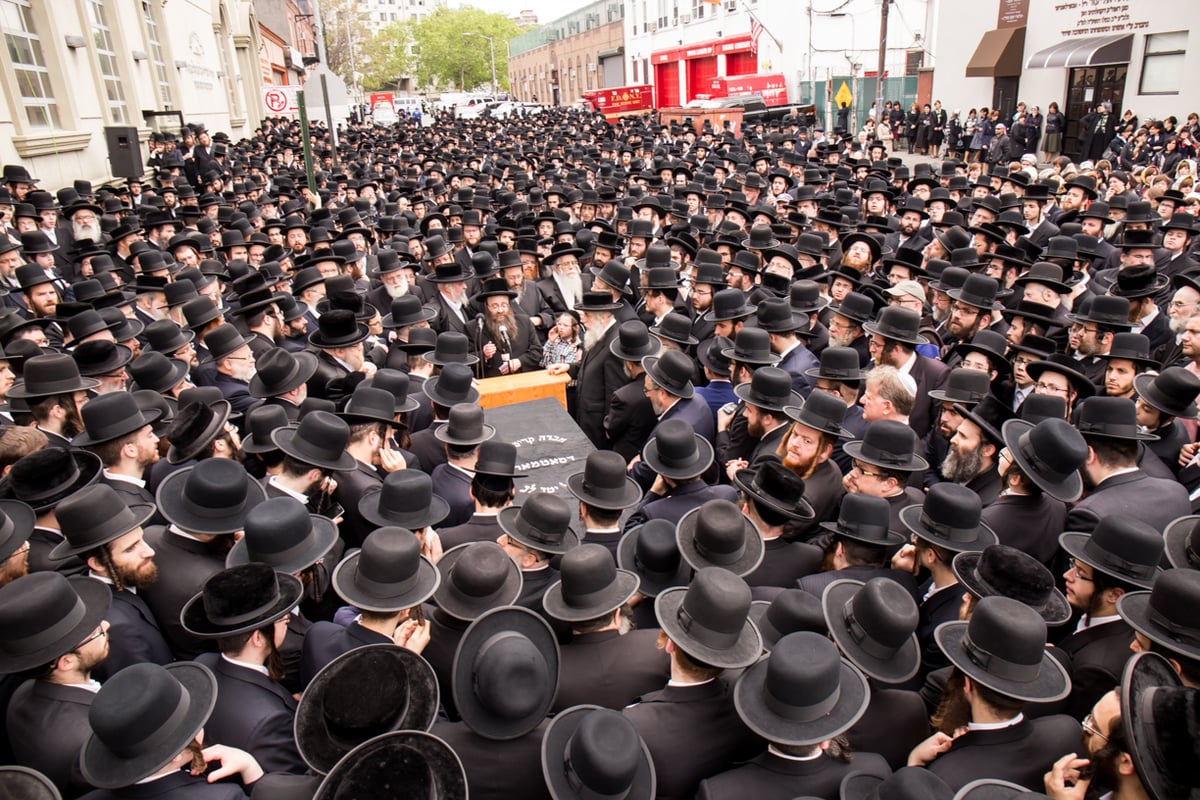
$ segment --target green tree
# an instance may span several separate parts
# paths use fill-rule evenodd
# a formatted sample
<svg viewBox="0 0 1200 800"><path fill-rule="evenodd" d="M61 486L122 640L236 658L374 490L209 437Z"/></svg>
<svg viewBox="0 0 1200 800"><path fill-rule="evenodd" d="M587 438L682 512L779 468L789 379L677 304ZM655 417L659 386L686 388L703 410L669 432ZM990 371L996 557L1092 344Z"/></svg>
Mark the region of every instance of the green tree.
<svg viewBox="0 0 1200 800"><path fill-rule="evenodd" d="M366 91L387 90L394 89L400 77L411 74L416 61L408 52L413 42L413 26L411 22L397 22L391 23L375 34L363 47L363 65L358 68L364 74L363 83Z"/></svg>
<svg viewBox="0 0 1200 800"><path fill-rule="evenodd" d="M451 10L442 7L411 27L416 74L419 85L435 87L453 86L467 90L492 84L492 51L485 36L493 37L497 82L502 90L507 89L507 42L521 31L514 21L500 14L488 13L472 7Z"/></svg>
<svg viewBox="0 0 1200 800"><path fill-rule="evenodd" d="M324 49L322 55L325 63L331 71L343 78L348 86L354 83L352 71L363 72L363 45L362 32L370 29L365 12L361 11L357 0L322 0L320 7L321 22L324 30Z"/></svg>

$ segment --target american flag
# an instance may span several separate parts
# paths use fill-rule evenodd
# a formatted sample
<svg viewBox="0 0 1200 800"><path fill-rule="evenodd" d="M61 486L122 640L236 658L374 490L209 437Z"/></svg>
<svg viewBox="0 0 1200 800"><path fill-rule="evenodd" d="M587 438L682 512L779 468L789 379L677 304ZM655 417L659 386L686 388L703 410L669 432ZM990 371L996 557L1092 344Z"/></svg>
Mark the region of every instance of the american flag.
<svg viewBox="0 0 1200 800"><path fill-rule="evenodd" d="M750 28L751 50L753 54L757 55L759 47L759 40L764 30L763 26L756 17L751 16Z"/></svg>

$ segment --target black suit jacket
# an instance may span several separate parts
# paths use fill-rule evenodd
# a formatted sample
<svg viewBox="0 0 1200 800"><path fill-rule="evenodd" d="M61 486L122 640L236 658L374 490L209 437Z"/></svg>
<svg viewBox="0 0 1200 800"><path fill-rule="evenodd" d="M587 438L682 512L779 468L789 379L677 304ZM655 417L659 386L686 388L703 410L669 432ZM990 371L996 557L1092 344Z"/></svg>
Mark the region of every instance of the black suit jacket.
<svg viewBox="0 0 1200 800"><path fill-rule="evenodd" d="M83 800L245 800L247 795L235 782L208 783L204 776L193 776L186 772L180 771L151 782L113 790L96 790L83 796Z"/></svg>
<svg viewBox="0 0 1200 800"><path fill-rule="evenodd" d="M799 795L826 800L838 800L841 781L849 774L867 774L887 779L891 773L887 763L881 756L871 752L855 752L852 762L847 763L823 753L814 760L799 761L783 758L768 751L748 762L702 781L696 796L697 800L791 800Z"/></svg>
<svg viewBox="0 0 1200 800"><path fill-rule="evenodd" d="M694 798L699 782L724 771L740 761L753 757L765 748L765 743L744 725L735 710L733 700L734 676L724 674L704 684L689 686L669 686L643 696L639 702L625 709L624 713L637 729L650 751L657 774L657 797L662 798Z"/></svg>
<svg viewBox="0 0 1200 800"><path fill-rule="evenodd" d="M686 513L712 499L723 499L736 502L738 493L733 487L724 485L710 486L699 478L677 486L664 496L647 493L638 508L625 522L625 532L652 519L665 519L675 523Z"/></svg>
<svg viewBox="0 0 1200 800"><path fill-rule="evenodd" d="M983 509L981 521L996 532L1000 543L1014 547L1032 556L1049 567L1058 551L1058 534L1066 529L1067 508L1065 503L1047 495L1036 495L1001 495L994 502Z"/></svg>
<svg viewBox="0 0 1200 800"><path fill-rule="evenodd" d="M924 675L933 670L948 665L949 661L942 652L934 639L934 630L943 622L958 620L962 601L963 589L957 582L938 591L920 604L917 634L921 649L921 669L916 679L915 687L919 687ZM923 586L923 590L929 587Z"/></svg>
<svg viewBox="0 0 1200 800"><path fill-rule="evenodd" d="M350 374L349 370L336 361L326 351L319 351L317 355L317 369L307 383L307 389L308 395L315 398L330 399L339 399L341 395L335 389L331 390L331 383Z"/></svg>
<svg viewBox="0 0 1200 800"><path fill-rule="evenodd" d="M251 408L259 404L260 400L249 395L248 383L218 371L214 379L214 385L221 391L223 398L230 402L233 412L245 414Z"/></svg>
<svg viewBox="0 0 1200 800"><path fill-rule="evenodd" d="M930 735L930 727L924 702L918 692L899 689L869 679L871 687L870 702L864 715L846 734L857 760L861 753L877 753L884 758L892 771L904 767L912 749Z"/></svg>
<svg viewBox="0 0 1200 800"><path fill-rule="evenodd" d="M541 764L541 744L548 722L543 722L532 732L516 739L497 741L486 739L473 732L465 723L438 721L430 732L446 742L460 757L467 777L468 793L471 800L548 800L550 795L543 776Z"/></svg>
<svg viewBox="0 0 1200 800"><path fill-rule="evenodd" d="M35 527L29 538L29 549L27 560L29 572L56 571L68 577L85 575L88 569L85 563L77 556L71 556L65 559L51 559L50 553L64 538L60 532L41 527Z"/></svg>
<svg viewBox="0 0 1200 800"><path fill-rule="evenodd" d="M356 459L354 469L346 472L339 472L336 477L337 487L332 496L344 509L343 521L339 526L340 535L345 540L347 548L360 548L365 537L377 527L363 518L358 509L359 501L363 495L382 486L382 479L375 468Z"/></svg>
<svg viewBox="0 0 1200 800"><path fill-rule="evenodd" d="M928 769L949 784L952 790L957 791L970 782L979 778L994 778L1014 782L1034 791L1043 790L1043 777L1057 759L1080 748L1080 727L1077 721L1063 714L1033 719L1026 719L1016 725L996 730L970 731L956 738L950 749L928 765Z"/></svg>
<svg viewBox="0 0 1200 800"><path fill-rule="evenodd" d="M1102 518L1116 514L1136 517L1162 532L1172 520L1192 513L1187 491L1178 481L1150 477L1139 471L1112 476L1102 481L1092 493L1075 504L1068 514L1064 530L1090 533Z"/></svg>
<svg viewBox="0 0 1200 800"><path fill-rule="evenodd" d="M639 377L630 381L611 395L604 421L604 426L609 444L609 448L618 453L628 462L638 455L657 422L651 403L644 393L644 379Z"/></svg>
<svg viewBox="0 0 1200 800"><path fill-rule="evenodd" d="M438 681L440 702L448 717L452 722L460 719L452 694L452 677L454 660L458 645L470 623L450 616L440 609L430 605L425 608L426 617L430 623L430 641L421 654L433 669Z"/></svg>
<svg viewBox="0 0 1200 800"><path fill-rule="evenodd" d="M466 543L481 541L496 541L503 532L499 526L495 515L485 516L475 513L465 523L449 528L439 528L438 533L444 551Z"/></svg>
<svg viewBox="0 0 1200 800"><path fill-rule="evenodd" d="M464 310L462 319L453 311L440 292L435 291L433 298L424 306L435 310L435 316L429 323L432 328L439 333L450 331L467 334L469 326L473 323L474 313L469 309Z"/></svg>
<svg viewBox="0 0 1200 800"><path fill-rule="evenodd" d="M504 374L499 370L502 363L501 353L508 352L521 362L521 371L528 372L540 369L543 350L541 342L528 317L517 314L515 318L517 327L517 335L506 345L503 340L494 338L483 322L482 317L468 325L468 334L471 338L471 344L482 365L485 377L495 377ZM482 350L490 341L496 345L497 351L491 359L485 357Z"/></svg>
<svg viewBox="0 0 1200 800"><path fill-rule="evenodd" d="M617 337L618 325L614 322L598 343L584 353L580 361L570 366L569 373L577 381L576 400L576 419L581 429L596 448L607 449L608 443L604 428L604 419L610 397L628 382L623 367L623 362L610 352L609 346Z"/></svg>
<svg viewBox="0 0 1200 800"><path fill-rule="evenodd" d="M815 545L792 541L780 537L765 542L764 558L758 568L744 578L750 587L771 587L790 588L801 578L819 571L823 558L823 551Z"/></svg>
<svg viewBox="0 0 1200 800"><path fill-rule="evenodd" d="M356 622L343 626L327 621L319 621L314 623L305 636L301 654L301 680L304 686L308 685L317 672L334 659L344 653L361 646L380 643L394 644L392 639L363 627Z"/></svg>
<svg viewBox="0 0 1200 800"><path fill-rule="evenodd" d="M73 797L90 788L84 780L78 766L79 753L92 732L87 716L96 693L80 687L58 685L40 680L27 680L15 691L8 707L6 717L7 733L17 763L37 770L51 779L65 797Z"/></svg>
<svg viewBox="0 0 1200 800"><path fill-rule="evenodd" d="M1119 684L1125 664L1132 655L1130 645L1133 640L1133 630L1123 619L1093 626L1068 636L1057 645L1059 653L1068 656L1066 665L1071 675L1072 689L1064 712L1076 719L1083 719L1101 697Z"/></svg>
<svg viewBox="0 0 1200 800"><path fill-rule="evenodd" d="M291 694L279 684L257 670L233 664L218 654L211 653L200 656L197 660L212 670L216 677L218 690L214 709L205 725L206 742L219 743L249 751L266 772L285 772L303 774L307 769L296 748L293 731L296 703Z"/></svg>
<svg viewBox="0 0 1200 800"><path fill-rule="evenodd" d="M569 643L561 647L559 689L551 711L555 713L578 704L589 703L616 710L622 709L641 696L662 687L670 676L670 657L656 646L658 630L634 630L622 635L613 630L594 633L575 634Z"/></svg>
<svg viewBox="0 0 1200 800"><path fill-rule="evenodd" d="M106 659L93 670L94 679L103 682L126 666L139 663L169 664L175 660L156 620L146 602L137 594L131 591L115 591L110 583L112 602L105 618L110 626L108 639L109 653Z"/></svg>
<svg viewBox="0 0 1200 800"><path fill-rule="evenodd" d="M196 638L184 630L180 621L180 613L187 602L202 590L204 584L209 578L225 569L224 555L218 547L173 534L163 527L152 527L145 530L145 540L155 552L155 562L159 569L160 579L139 592L153 613L170 648L179 660L189 660L204 652L212 652L215 648L214 641Z"/></svg>
<svg viewBox="0 0 1200 800"><path fill-rule="evenodd" d="M913 410L909 416L910 426L916 433L918 439L925 437L936 423L936 413L941 404L933 404L928 394L930 390L940 389L948 377L950 370L947 366L939 361L918 354L910 373L917 385L917 392Z"/></svg>
<svg viewBox="0 0 1200 800"><path fill-rule="evenodd" d="M433 421L429 426L412 434L409 448L419 459L423 471L431 475L436 467L447 462L447 455L444 443L435 438L434 431L442 425L446 424L445 421Z"/></svg>
<svg viewBox="0 0 1200 800"><path fill-rule="evenodd" d="M460 469L447 463L439 465L432 470L431 478L434 493L446 500L450 507L449 515L440 524L451 527L461 525L470 520L475 510L475 503L470 493L471 477Z"/></svg>

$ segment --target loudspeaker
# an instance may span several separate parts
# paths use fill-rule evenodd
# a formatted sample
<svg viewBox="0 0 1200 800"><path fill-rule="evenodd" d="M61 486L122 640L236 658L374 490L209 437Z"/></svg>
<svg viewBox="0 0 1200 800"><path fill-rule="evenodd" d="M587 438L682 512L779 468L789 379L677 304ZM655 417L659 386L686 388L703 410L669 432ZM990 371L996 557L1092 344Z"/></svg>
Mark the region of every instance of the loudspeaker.
<svg viewBox="0 0 1200 800"><path fill-rule="evenodd" d="M141 178L144 174L145 170L137 128L132 126L106 126L104 129L112 172L115 177L130 178Z"/></svg>

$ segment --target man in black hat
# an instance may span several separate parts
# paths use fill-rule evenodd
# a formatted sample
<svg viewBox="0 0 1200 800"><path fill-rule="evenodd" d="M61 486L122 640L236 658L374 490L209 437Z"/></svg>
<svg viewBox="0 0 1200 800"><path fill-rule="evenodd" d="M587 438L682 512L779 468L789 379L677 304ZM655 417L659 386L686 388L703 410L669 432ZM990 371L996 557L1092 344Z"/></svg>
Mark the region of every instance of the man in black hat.
<svg viewBox="0 0 1200 800"><path fill-rule="evenodd" d="M268 497L290 496L307 505L313 513L321 513L337 519L337 504L332 495L336 486L334 474L355 470L356 458L347 451L351 428L346 421L326 411L314 411L302 417L298 426L279 429L271 433L271 441L285 454L281 470L263 481Z"/></svg>
<svg viewBox="0 0 1200 800"><path fill-rule="evenodd" d="M751 587L792 587L801 578L818 570L823 562L823 551L813 545L784 538L789 525L815 520L815 512L804 496L806 487L804 480L772 456L759 461L752 467L737 470L732 476L733 483L741 493L741 509L764 541L765 551L763 562L744 578Z"/></svg>
<svg viewBox="0 0 1200 800"><path fill-rule="evenodd" d="M434 267L427 280L433 284L436 293L426 306L436 311L436 315L429 323L439 334L450 330L465 334L475 314L470 310L467 283L472 277L469 267L465 268L459 263L451 261L451 263Z"/></svg>
<svg viewBox="0 0 1200 800"><path fill-rule="evenodd" d="M1101 391L1105 386L1106 357L1112 348L1116 334L1129 331L1129 301L1119 297L1098 296L1082 300L1078 313L1068 315L1071 322L1069 330L1068 347L1078 361L1080 369Z"/></svg>
<svg viewBox="0 0 1200 800"><path fill-rule="evenodd" d="M516 604L548 617L544 610L542 598L548 587L559 578L559 571L550 564L554 556L561 556L578 545L580 540L571 523L571 512L565 501L549 493L537 492L528 496L524 504L518 507L510 506L499 513L498 522L503 533L496 541L522 570L523 588Z"/></svg>
<svg viewBox="0 0 1200 800"><path fill-rule="evenodd" d="M59 354L48 354L29 358L23 370L23 380L9 389L7 396L11 399L25 400L39 430L46 434L52 444L65 447L69 446L71 438L83 432L84 426L80 411L88 399L87 391L100 385L96 379L81 377L76 363L70 356Z"/></svg>
<svg viewBox="0 0 1200 800"><path fill-rule="evenodd" d="M988 395L980 402L971 407L956 405L960 420L949 443L949 451L941 466L941 475L947 481L962 485L976 493L985 507L997 499L1002 486L999 470L999 451L1004 445L1000 428L1013 415L1006 405L993 395Z"/></svg>
<svg viewBox="0 0 1200 800"><path fill-rule="evenodd" d="M21 682L7 705L6 721L9 741L17 763L38 770L50 778L65 796L75 796L91 788L78 768L79 752L89 733L88 713L98 687L91 672L103 662L109 651L108 626L104 619L112 599L108 589L97 581L72 582L55 573L45 572L24 576L0 588L0 670L6 674L31 673L37 677Z"/></svg>
<svg viewBox="0 0 1200 800"><path fill-rule="evenodd" d="M909 416L911 426L919 438L926 436L933 426L936 410L928 395L929 391L941 388L949 374L949 368L940 362L916 352L916 347L926 341L918 332L921 318L916 312L898 307L884 308L876 322L868 322L864 326L869 336L870 351L876 365L888 365L911 377L917 386L913 410Z"/></svg>
<svg viewBox="0 0 1200 800"><path fill-rule="evenodd" d="M550 276L537 280L535 285L543 302L554 315L569 311L582 302L584 293L590 289L592 282L591 272L581 273L579 265L579 257L583 255L583 251L569 245L554 247L549 254L542 258L541 266L550 268Z"/></svg>
<svg viewBox="0 0 1200 800"><path fill-rule="evenodd" d="M297 422L300 415L300 406L307 397L307 382L317 370L317 357L309 352L291 352L283 348L271 348L256 359L255 371L246 388L251 397L262 399L265 406L276 406L283 409L290 423Z"/></svg>
<svg viewBox="0 0 1200 800"><path fill-rule="evenodd" d="M1138 466L1138 444L1152 435L1140 433L1137 425L1136 408L1132 401L1122 398L1093 397L1080 404L1075 423L1087 442L1089 456L1080 471L1089 494L1071 509L1066 522L1066 531L1091 532L1103 518L1116 514L1142 519L1160 532L1173 520L1190 513L1191 507L1187 491L1178 481L1148 476Z"/></svg>
<svg viewBox="0 0 1200 800"><path fill-rule="evenodd" d="M380 487L383 482L377 467L388 473L403 467L403 457L391 449L392 429L396 426L393 395L383 390L361 385L351 395L340 416L349 426L349 435L345 451L355 459L354 469L338 473L332 497L343 509L343 519L339 529L349 547L360 547L363 540L373 527L363 519L358 510L359 501L363 495Z"/></svg>
<svg viewBox="0 0 1200 800"><path fill-rule="evenodd" d="M363 373L367 378L374 376L377 366L367 359L363 343L371 336L368 326L356 320L354 312L349 310L335 309L323 313L318 321L318 330L309 334L309 343L318 350L318 367L308 382L308 396L337 400L347 394L346 379L356 373Z"/></svg>
<svg viewBox="0 0 1200 800"><path fill-rule="evenodd" d="M653 428L657 419L644 387L644 370L641 360L646 356L660 355L663 345L660 337L652 336L642 320L631 320L621 324L618 330L617 339L610 343L610 351L621 361L629 382L611 395L604 425L611 449L619 454L628 462L637 456Z"/></svg>
<svg viewBox="0 0 1200 800"><path fill-rule="evenodd" d="M576 419L582 431L597 448L604 449L608 446L603 421L610 397L629 381L620 360L609 349L619 333L615 313L619 307L606 292L589 292L584 293L583 301L575 307L581 314L581 320L585 328L583 359L573 364L555 364L548 367L547 372L552 375L567 373L578 382L576 410Z"/></svg>
<svg viewBox="0 0 1200 800"><path fill-rule="evenodd" d="M734 687L727 672L752 665L761 654L761 636L748 618L751 600L750 588L735 574L717 567L707 567L699 571L689 586L661 591L655 602L656 615L662 628L660 644L671 658L670 680L664 689L643 695L638 702L623 711L649 747L658 776L657 794L664 797L692 797L700 781L762 751L763 741L738 717L734 700Z"/></svg>
<svg viewBox="0 0 1200 800"><path fill-rule="evenodd" d="M77 576L86 573L86 565L78 558L55 559L50 554L64 539L54 512L58 503L85 487L91 485L99 478L102 466L100 460L92 453L45 445L43 441L43 446L17 460L10 468L4 493L5 497L21 501L32 507L36 515L35 525L29 539L27 562L29 572L56 571L68 576Z"/></svg>
<svg viewBox="0 0 1200 800"><path fill-rule="evenodd" d="M956 790L981 777L1008 780L1032 790L1042 787L1042 777L1060 756L1078 750L1080 723L1064 714L1029 719L1022 713L1028 703L1051 702L1064 698L1070 691L1070 678L1045 647L1046 625L1036 611L1016 600L998 595L980 599L969 621L944 622L936 631L936 640L955 668L934 721L940 731L912 750L908 766L925 766ZM953 738L946 732L966 726L966 732Z"/></svg>
<svg viewBox="0 0 1200 800"><path fill-rule="evenodd" d="M155 411L142 412L129 392L111 392L96 398L85 406L82 414L85 430L73 439L74 446L85 448L96 454L104 465L101 480L126 498L129 503L153 503L153 496L146 488L145 478L147 469L159 460L159 438L154 434L152 423L159 419L161 412ZM156 523L161 521L156 512L152 520Z"/></svg>
<svg viewBox="0 0 1200 800"><path fill-rule="evenodd" d="M514 477L522 477L515 472L517 450L511 443L489 440L478 445L475 463L466 469L469 479L468 495L473 505L473 512L466 521L456 525L443 525L438 532L444 551L469 542L484 541L493 542L503 533L497 521L498 513L511 505L515 495ZM443 479L437 483L440 494L446 498L447 481Z"/></svg>
<svg viewBox="0 0 1200 800"><path fill-rule="evenodd" d="M579 516L585 530L582 542L603 545L616 557L618 544L622 536L622 530L619 524L623 511L636 505L641 501L643 493L635 481L626 474L625 460L616 453L609 451L595 451L588 454L583 471L567 477L568 491L579 500Z"/></svg>
<svg viewBox="0 0 1200 800"><path fill-rule="evenodd" d="M485 377L514 374L520 371L531 371L540 368L543 347L528 316L515 314L509 304L517 296L501 278L493 278L484 282L482 289L475 297L483 306L483 315L476 320L472 331L474 348L482 363Z"/></svg>
<svg viewBox="0 0 1200 800"><path fill-rule="evenodd" d="M460 403L450 409L447 423L434 431L435 438L445 446L446 462L438 465L432 470L431 476L439 495L449 503L450 511L442 522L450 528L468 522L475 510L475 501L471 496L472 472L476 465L481 445L495 436L495 428L484 423L484 410L474 403Z"/></svg>

